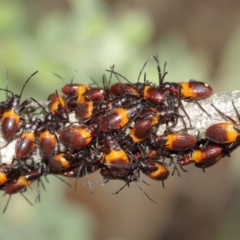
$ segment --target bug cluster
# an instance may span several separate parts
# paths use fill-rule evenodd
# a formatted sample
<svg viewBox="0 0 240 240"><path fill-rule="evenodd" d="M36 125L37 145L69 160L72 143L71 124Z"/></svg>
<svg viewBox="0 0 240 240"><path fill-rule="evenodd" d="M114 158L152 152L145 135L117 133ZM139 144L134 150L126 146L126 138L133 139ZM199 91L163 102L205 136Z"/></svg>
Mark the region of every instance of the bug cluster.
<svg viewBox="0 0 240 240"><path fill-rule="evenodd" d="M188 101L195 103L199 109L209 115L197 100L210 97L213 91L211 87L203 82L192 80L185 82L164 82L166 63L162 73L157 55L155 55L159 78L159 84L152 84L144 75L144 81L132 83L115 71L113 67L110 68L110 81L103 77L103 87L92 87L83 84L70 82L61 88L62 96L55 91L47 97L48 105L44 106L32 98L22 101L21 96L26 84L36 72L31 75L27 80L19 94L15 94L7 89L0 89L6 92L6 100L0 103L1 131L6 144L2 148L12 144L15 152L7 162L2 155L0 170L0 189L10 196L15 193L22 193L34 180L41 184L41 177L50 174L78 179L98 170L106 181L117 179L125 182L123 187L131 183L141 181L140 174L144 174L153 180L165 181L170 173L169 166L174 165L174 171L189 163L195 163L196 167L205 168L213 165L225 156L230 154L239 144L240 125L216 108L212 106L227 122L217 123L207 128L205 136L201 136L189 132L194 127L182 103ZM173 130L180 120L184 128L178 131ZM113 76L119 81L114 84L110 83ZM179 114L181 109L184 114Z"/></svg>

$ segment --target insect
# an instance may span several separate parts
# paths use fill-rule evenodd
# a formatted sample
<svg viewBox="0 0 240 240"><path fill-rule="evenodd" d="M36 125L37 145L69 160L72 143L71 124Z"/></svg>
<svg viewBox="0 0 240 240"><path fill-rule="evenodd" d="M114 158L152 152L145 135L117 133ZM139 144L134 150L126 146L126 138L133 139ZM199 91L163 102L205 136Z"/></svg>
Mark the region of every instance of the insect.
<svg viewBox="0 0 240 240"><path fill-rule="evenodd" d="M130 130L129 135L132 139L134 143L137 143L142 141L146 139L149 135L151 131L152 126L157 124L158 122L159 121L153 118L155 117L148 117L150 118L142 119L138 119L135 124L133 128Z"/></svg>
<svg viewBox="0 0 240 240"><path fill-rule="evenodd" d="M146 162L142 162L140 166L141 171L150 178L156 180L158 180L163 181L167 179L169 175L169 172L167 168L162 164L157 162L152 161L148 161Z"/></svg>
<svg viewBox="0 0 240 240"><path fill-rule="evenodd" d="M132 182L135 182L140 189L145 195L148 199L155 203L154 200L149 197L146 192L142 189L138 183L138 181L141 181L146 184L145 182L141 180L137 174L138 173L138 169L134 170L132 162L133 162L133 156L130 157L121 147L115 137L111 135L106 135L104 141L105 139L105 146L107 150L105 150L105 159L104 164L101 168L100 173L104 178L106 182L110 180L122 180L126 182L126 183L116 192L112 194L117 194Z"/></svg>
<svg viewBox="0 0 240 240"><path fill-rule="evenodd" d="M93 138L95 133L96 133L98 128L98 124L92 124L90 125L85 127L75 126L70 126L65 128L60 132L59 136L59 140L67 147L74 150L80 149L85 147L91 142Z"/></svg>
<svg viewBox="0 0 240 240"><path fill-rule="evenodd" d="M60 174L62 174L72 168L79 166L80 164L75 161L75 155L70 153L59 152L57 153L49 159L48 165L48 169L49 173Z"/></svg>
<svg viewBox="0 0 240 240"><path fill-rule="evenodd" d="M113 135L106 135L104 139L104 148L106 149L104 153L105 153L105 159L104 163L111 173L111 175L113 175L117 177L118 178L123 178L129 174L130 168L130 161L128 156L126 152L122 149L117 140Z"/></svg>
<svg viewBox="0 0 240 240"><path fill-rule="evenodd" d="M212 104L212 105L217 112L225 119L230 120L230 122L223 122L214 124L207 128L205 134L207 138L208 139L213 142L220 144L224 144L228 143L239 142L240 138L239 139L240 133L240 124L237 124L235 120L234 120L230 117L226 115L218 109ZM239 121L240 121L240 117L238 112L234 104L234 102L232 102L234 109L237 115Z"/></svg>
<svg viewBox="0 0 240 240"><path fill-rule="evenodd" d="M167 73L165 71L166 64L165 62L164 69L163 74L162 74L159 61L159 59L157 53L154 57L154 58L157 64L157 67L159 75L159 88L171 95L173 95L170 99L173 99L173 96L177 97L178 104L179 106L183 111L187 117L191 127L191 121L186 111L185 110L181 100L190 101L191 101L197 104L201 109L204 112L210 117L211 117L209 113L199 104L197 100L198 100L210 97L212 95L213 91L212 87L207 84L203 82L197 81L192 79L188 82L178 82L180 83L172 82L164 82L164 77L165 77ZM174 97L175 101L177 100Z"/></svg>
<svg viewBox="0 0 240 240"><path fill-rule="evenodd" d="M140 181L147 185L149 185L138 176L134 173L132 173L128 175L123 179L120 178L112 174L111 171L110 171L106 169L101 169L100 173L106 180L107 183L110 180L124 180L126 183L117 191L111 194L116 195L119 193L127 186L129 187L131 182L134 182L145 196L151 201L156 204L156 202L151 198L150 197L143 189L138 183Z"/></svg>
<svg viewBox="0 0 240 240"><path fill-rule="evenodd" d="M155 132L158 128L154 129L154 127L157 127L159 122L157 117L152 109L144 109L139 116L135 123L133 127L130 127L129 133L125 135L127 136L122 137L122 142L124 147L130 151L134 151L134 149L137 149L143 152L144 152L146 147L146 143L142 144L144 140L148 138L151 132L151 131Z"/></svg>
<svg viewBox="0 0 240 240"><path fill-rule="evenodd" d="M35 99L31 98L34 101L41 107L44 113L44 122L43 120L41 127L37 130L41 133L39 133L38 141L38 145L40 152L40 154L44 161L48 159L52 156L53 156L56 151L56 149L57 145L59 150L59 148L58 139L56 133L59 129L60 125L56 119L55 120L54 114L50 112L48 113L41 104L36 101Z"/></svg>
<svg viewBox="0 0 240 240"><path fill-rule="evenodd" d="M75 84L71 83L66 85L61 89L63 93L64 94L68 97L77 97L77 102L84 102L84 100L82 100L82 98L83 94L90 88L86 85L80 84Z"/></svg>
<svg viewBox="0 0 240 240"><path fill-rule="evenodd" d="M48 107L51 113L55 115L53 116L56 116L56 119L62 121L60 122L64 123L69 121L69 112L64 99L57 94L57 91L56 93L52 93L52 94L48 96L48 101L50 101L48 105Z"/></svg>
<svg viewBox="0 0 240 240"><path fill-rule="evenodd" d="M22 175L19 171L15 177L15 178L10 180L6 182L4 188L5 194L9 194L9 197L5 207L3 211L3 213L5 212L9 204L12 194L19 193L23 196L28 203L33 206L33 205L26 197L23 193L29 185L30 186L34 181L38 180L38 182L40 178L44 173L44 168L41 166L40 166L36 169L29 169L29 172Z"/></svg>
<svg viewBox="0 0 240 240"><path fill-rule="evenodd" d="M15 147L15 154L16 158L20 159L24 159L30 156L33 152L36 147L36 140L37 136L36 135L38 130L42 123L42 120L38 118L36 118L30 126L25 129L17 139Z"/></svg>
<svg viewBox="0 0 240 240"><path fill-rule="evenodd" d="M97 115L101 113L102 114L104 114L107 109L108 111L108 107L109 108L107 103L101 102L96 102L88 101L90 102L81 103L83 104L78 104L74 111L75 111L75 115L79 122L85 122L91 119Z"/></svg>
<svg viewBox="0 0 240 240"><path fill-rule="evenodd" d="M215 162L220 158L222 157L224 152L222 147L216 144L212 143L208 143L205 147L201 148L197 148L189 151L189 152L178 159L178 163L181 165L185 165L191 163L200 164L204 166L206 164L214 161Z"/></svg>
<svg viewBox="0 0 240 240"><path fill-rule="evenodd" d="M154 57L154 58L157 64L157 67L159 75L159 88L170 91L173 94L175 94L185 100L198 100L210 97L212 95L213 91L212 87L207 84L203 82L197 81L193 79L192 79L188 82L177 82L179 83L174 82L170 83L171 82L164 82L164 79L167 73L165 70L166 66L165 62L163 74L160 67L159 58L157 54Z"/></svg>
<svg viewBox="0 0 240 240"><path fill-rule="evenodd" d="M62 93L66 96L67 100L67 105L69 110L71 111L75 108L77 103L84 103L85 101L85 97L82 95L90 88L88 85L73 83L74 78L77 72L78 71L75 71L69 84L64 85L61 89ZM66 82L61 76L55 73L54 74L54 75L61 79L64 82Z"/></svg>
<svg viewBox="0 0 240 240"><path fill-rule="evenodd" d="M130 83L117 83L113 85L110 89L113 93L114 95L119 96L126 94L133 97L140 97L148 101L150 106L151 105L158 104L162 104L166 101L168 101L168 95L161 89L154 86L149 83L148 83L146 79L145 78L144 83L137 82L136 84L132 83L131 83L124 77L118 73L112 70L113 72L116 76L118 75L122 77L128 81Z"/></svg>
<svg viewBox="0 0 240 240"><path fill-rule="evenodd" d="M79 177L86 176L88 181L88 185L92 194L93 194L92 188L88 176L89 174L99 170L104 160L104 154L97 150L91 151L88 150L90 149L84 149L81 151L75 152L74 155L75 155L74 160L78 165L74 167L72 167L68 170L63 172L62 175L67 177L74 178L75 178L75 191L77 188L77 181Z"/></svg>
<svg viewBox="0 0 240 240"><path fill-rule="evenodd" d="M103 162L104 160L104 156L101 152L97 151L89 151L89 149L82 149L84 150L73 153L70 153L70 154L74 160L78 165L68 171L64 171L63 175L69 177L75 177L76 179L76 181L79 177L89 174L87 173L92 173L98 170ZM64 156L68 157L68 153Z"/></svg>
<svg viewBox="0 0 240 240"><path fill-rule="evenodd" d="M117 83L113 84L110 88L111 93L115 96L122 96L126 94L129 94L135 96L140 96L140 93L134 85L130 83L125 84L118 82L120 83ZM119 74L117 73L113 72L116 74Z"/></svg>
<svg viewBox="0 0 240 240"><path fill-rule="evenodd" d="M135 104L128 108L117 108L112 110L109 114L102 118L101 122L100 123L100 130L103 132L111 132L119 130L133 122L135 119L140 113L143 107L140 103L136 104Z"/></svg>
<svg viewBox="0 0 240 240"><path fill-rule="evenodd" d="M83 102L91 101L96 102L103 101L105 97L105 93L104 89L100 88L91 88L87 90L86 90L84 94L83 95Z"/></svg>
<svg viewBox="0 0 240 240"><path fill-rule="evenodd" d="M194 147L197 141L196 137L192 136L191 134L185 133L166 133L168 134L157 136L159 135L151 136L150 138L151 146L154 148L158 148L163 147L169 150L178 151L184 151Z"/></svg>
<svg viewBox="0 0 240 240"><path fill-rule="evenodd" d="M212 95L213 91L213 89L207 84L203 82L194 80L195 79L192 79L188 82L171 83L167 82L162 84L161 86L162 88L167 90L174 94L179 95L182 99L187 100L198 100L210 97Z"/></svg>
<svg viewBox="0 0 240 240"><path fill-rule="evenodd" d="M1 164L0 169L0 187L1 189L8 180L8 174L9 176L12 172L12 168L13 170L11 163L10 165L8 164Z"/></svg>
<svg viewBox="0 0 240 240"><path fill-rule="evenodd" d="M118 81L118 83L113 84L110 88L110 92L115 96L120 96L127 95L128 97L131 96L140 97L141 93L139 90L139 87L142 92L144 86L145 85L139 82L139 81L141 74L143 70L147 64L152 58L152 55L144 64L140 72L138 79L137 84L134 84L132 83L126 78L120 74L114 71L114 70L112 66L110 70L105 70L111 73L111 76L113 73L116 77ZM122 83L118 77L119 76L123 78L123 79L127 81L127 83Z"/></svg>
<svg viewBox="0 0 240 240"><path fill-rule="evenodd" d="M21 118L20 114L25 110L25 108L29 102L28 98L21 103L20 102L23 91L25 87L29 81L38 71L37 71L30 75L30 76L26 81L21 90L20 95L15 94L12 92L6 89L0 89L1 90L5 91L12 94L12 97L7 102L5 106L3 104L4 108L4 113L2 114L1 125L2 132L5 139L8 140L12 139L20 128L21 122L20 122L22 118Z"/></svg>

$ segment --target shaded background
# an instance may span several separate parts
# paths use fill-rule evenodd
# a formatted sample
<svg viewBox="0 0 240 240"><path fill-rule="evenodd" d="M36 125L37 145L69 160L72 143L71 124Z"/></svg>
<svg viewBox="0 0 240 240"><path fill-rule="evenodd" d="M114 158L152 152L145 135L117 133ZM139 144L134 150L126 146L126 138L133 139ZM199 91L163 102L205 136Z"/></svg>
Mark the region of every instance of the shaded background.
<svg viewBox="0 0 240 240"><path fill-rule="evenodd" d="M79 69L74 81L81 83L91 83L90 76L101 84L103 72L114 63L116 69L130 80L135 81L144 62L158 50L161 62L168 61L166 81L187 81L192 78L207 82L213 87L215 92L236 90L240 88L240 69L239 65L240 55L240 6L238 0L220 1L198 1L184 0L154 1L124 0L120 1L80 0L59 1L55 0L33 1L8 1L2 0L0 11L0 68L1 88L5 88L6 69L9 68L9 89L18 93L28 76L36 70L41 71L29 82L21 99L31 96L38 100L46 99L49 94L61 88L65 84L51 73L56 72L69 82L74 71ZM204 173L200 170L191 166L187 167L188 173L181 173L181 179L176 174L167 180L163 189L161 183L143 177L151 186L140 183L148 195L156 201L157 205L151 203L134 183L116 196L112 196L124 183L111 181L104 186L93 184L94 197L92 197L87 186L82 186L87 182L86 178L79 179L77 191L53 177L48 177L49 183L45 181L46 191L41 191L41 203L32 208L19 194L13 195L9 207L4 215L0 215L0 239L49 239L88 240L161 239L165 240L172 239L237 239L240 235L240 191L239 150L230 157L224 159ZM148 77L151 81L157 81L157 73L155 63L149 63L146 69ZM27 197L34 200L36 188L28 189ZM91 182L100 180L101 176L97 173L89 176ZM7 200L7 196L1 198L1 208L3 209ZM5 100L5 93L0 91L0 100ZM74 180L70 183L74 186Z"/></svg>

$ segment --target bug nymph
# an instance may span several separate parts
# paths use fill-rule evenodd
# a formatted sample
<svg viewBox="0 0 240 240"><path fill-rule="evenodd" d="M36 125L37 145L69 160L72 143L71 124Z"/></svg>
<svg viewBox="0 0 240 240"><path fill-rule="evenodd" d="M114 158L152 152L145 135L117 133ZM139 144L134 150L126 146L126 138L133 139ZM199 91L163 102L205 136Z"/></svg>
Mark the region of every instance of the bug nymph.
<svg viewBox="0 0 240 240"><path fill-rule="evenodd" d="M207 138L208 139L213 142L220 144L224 144L228 143L239 142L240 140L240 124L238 123L230 117L226 115L218 109L212 104L212 107L225 119L229 120L231 122L227 122L217 123L212 125L207 128L205 134ZM240 116L234 104L232 101L233 107L237 115L239 121L240 123Z"/></svg>
<svg viewBox="0 0 240 240"><path fill-rule="evenodd" d="M1 127L3 135L3 137L7 140L8 140L12 139L20 128L22 119L20 114L25 110L26 106L30 103L29 99L24 100L21 104L20 102L23 91L25 87L29 81L38 71L36 71L27 79L21 90L20 95L15 94L12 92L6 89L0 89L4 91L12 94L12 97L7 102L5 106L4 107L4 113L2 114L1 123Z"/></svg>
<svg viewBox="0 0 240 240"><path fill-rule="evenodd" d="M178 82L180 83L172 82L164 82L164 77L165 77L167 73L165 72L166 62L164 66L164 71L162 75L159 60L157 53L154 57L154 58L157 64L158 74L159 72L159 88L163 90L167 95L168 92L170 98L177 98L179 102L179 106L183 111L187 117L191 127L191 122L189 117L186 111L185 110L181 100L190 101L196 103L203 112L205 112L210 118L210 114L199 104L197 100L207 98L211 96L213 92L213 89L207 84L203 82L197 81L192 79L188 82Z"/></svg>
<svg viewBox="0 0 240 240"><path fill-rule="evenodd" d="M117 140L114 136L110 135L106 135L104 139L104 148L106 149L105 154L105 159L104 164L105 162L106 167L111 173L112 174L119 178L125 177L129 173L130 169L130 161L128 156L126 152L122 149Z"/></svg>
<svg viewBox="0 0 240 240"><path fill-rule="evenodd" d="M76 150L81 149L85 147L91 142L94 137L95 133L96 133L98 128L98 124L90 124L92 125L82 127L78 126L70 126L65 128L60 132L59 139L65 146L71 148L69 149Z"/></svg>
<svg viewBox="0 0 240 240"><path fill-rule="evenodd" d="M20 159L24 159L28 157L32 154L36 147L37 132L40 127L42 123L42 120L37 118L33 122L29 127L24 130L18 138L16 142L15 150L15 154L16 158Z"/></svg>
<svg viewBox="0 0 240 240"><path fill-rule="evenodd" d="M40 178L45 172L45 167L42 165L37 166L36 169L32 169L28 168L24 169L20 169L21 166L15 166L11 165L11 170L10 174L11 176L7 181L4 186L3 191L4 189L5 194L9 194L9 198L3 211L3 214L6 210L10 201L12 194L19 193L23 196L28 203L33 206L33 205L26 197L23 193L27 190L27 187L31 185L34 181L41 181ZM36 197L39 197L39 193L38 191L38 196Z"/></svg>
<svg viewBox="0 0 240 240"><path fill-rule="evenodd" d="M59 150L59 148L58 139L56 133L59 129L61 125L58 122L54 116L54 114L50 112L47 112L43 106L35 100L36 99L30 98L35 102L42 108L44 115L44 119L42 123L42 126L37 130L39 131L38 144L40 152L40 154L43 159L43 161L45 161L55 154L57 146Z"/></svg>
<svg viewBox="0 0 240 240"><path fill-rule="evenodd" d="M139 104L135 104L128 108L117 108L112 110L109 114L102 118L101 122L100 123L100 128L102 132L110 132L117 131L128 125L134 121L136 117L140 114L143 107L140 103Z"/></svg>
<svg viewBox="0 0 240 240"><path fill-rule="evenodd" d="M158 135L152 136L150 138L151 146L154 148L158 148L163 147L169 150L178 151L184 151L190 149L195 146L195 145L197 141L196 137L192 136L191 134L185 133L168 133L168 134L157 136Z"/></svg>
<svg viewBox="0 0 240 240"><path fill-rule="evenodd" d="M101 102L94 102L91 101L80 104L77 104L76 108L75 109L75 115L78 120L80 123L88 121L92 119L99 114L104 114L107 109L108 111L108 107L109 108L107 103Z"/></svg>
<svg viewBox="0 0 240 240"><path fill-rule="evenodd" d="M55 116L57 120L61 121L61 123L65 123L69 121L69 112L67 107L66 104L65 100L56 93L58 92L54 93L53 93L48 96L48 100L49 102L48 107L51 113Z"/></svg>

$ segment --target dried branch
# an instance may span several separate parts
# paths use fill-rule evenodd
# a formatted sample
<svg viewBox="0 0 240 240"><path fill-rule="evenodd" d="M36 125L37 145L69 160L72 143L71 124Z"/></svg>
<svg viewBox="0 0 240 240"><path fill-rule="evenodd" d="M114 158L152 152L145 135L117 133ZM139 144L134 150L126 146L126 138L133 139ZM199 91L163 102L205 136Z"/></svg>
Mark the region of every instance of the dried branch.
<svg viewBox="0 0 240 240"><path fill-rule="evenodd" d="M237 121L236 113L233 107L232 102L233 100L237 109L240 109L240 91L234 91L230 93L226 92L215 94L210 97L206 99L200 100L197 102L212 116L210 117L203 111L199 107L196 103L192 102L182 101L184 107L191 120L192 128L191 128L188 120L184 113L180 108L179 112L183 117L188 129L188 132L193 135L201 137L204 137L206 129L213 124L227 121L221 117L217 111L213 108L211 104L212 104L225 114L229 116ZM16 140L12 140L9 144L4 140L0 132L0 159L1 163L11 164L12 160L14 156ZM184 128L183 122L179 120L176 126L173 131L183 130ZM41 158L38 152L32 157L36 163L41 162ZM158 134L163 134L165 130L165 126L163 123L159 128ZM74 114L70 114L70 122L76 122ZM47 103L41 102L42 105L46 105Z"/></svg>

